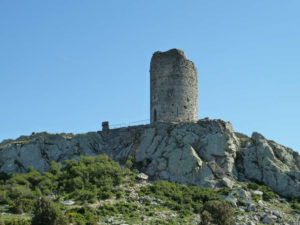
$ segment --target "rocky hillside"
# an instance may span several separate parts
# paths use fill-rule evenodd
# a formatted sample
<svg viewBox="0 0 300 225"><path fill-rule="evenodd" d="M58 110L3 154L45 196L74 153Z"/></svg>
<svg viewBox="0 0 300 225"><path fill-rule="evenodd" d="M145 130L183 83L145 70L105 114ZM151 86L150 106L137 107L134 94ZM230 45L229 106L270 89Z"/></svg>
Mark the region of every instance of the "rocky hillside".
<svg viewBox="0 0 300 225"><path fill-rule="evenodd" d="M52 224L63 225L96 225L100 224L137 225L143 224L156 225L259 225L264 224L279 225L298 225L300 217L300 204L295 200L291 201L276 194L267 186L246 182L236 182L232 188L225 187L213 189L209 188L201 188L194 186L187 186L183 184L160 180L154 182L148 179L147 175L139 172L134 168L131 160L127 160L125 168L106 155L81 157L79 161L69 160L64 163L66 167L62 168L60 163L52 162L49 172L41 173L30 167L26 173L17 173L10 175L0 174L0 225L32 225L39 224L48 225Z"/></svg>
<svg viewBox="0 0 300 225"><path fill-rule="evenodd" d="M77 158L81 155L96 155L106 153L122 164L130 157L138 169L148 175L152 179L162 179L202 187L232 187L239 182L254 181L268 186L282 196L293 198L300 198L300 157L298 153L288 148L266 139L261 134L254 132L251 137L234 132L231 123L220 120L203 119L195 123L159 123L152 125L129 127L100 132L92 132L85 134L59 134L39 133L28 136L22 136L15 140L6 140L0 143L0 171L10 174L18 172L24 172L30 166L41 172L49 170L51 161L62 162L67 159Z"/></svg>

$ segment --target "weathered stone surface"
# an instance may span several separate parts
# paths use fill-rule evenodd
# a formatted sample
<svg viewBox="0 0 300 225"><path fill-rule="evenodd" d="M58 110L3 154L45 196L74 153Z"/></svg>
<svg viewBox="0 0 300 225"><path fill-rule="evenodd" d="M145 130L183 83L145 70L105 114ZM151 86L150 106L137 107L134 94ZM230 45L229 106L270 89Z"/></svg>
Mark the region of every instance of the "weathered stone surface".
<svg viewBox="0 0 300 225"><path fill-rule="evenodd" d="M242 156L243 165L239 167L244 176L249 179L264 183L266 185L271 187L275 191L280 194L284 196L291 197L300 197L300 181L299 177L300 173L297 163L298 154L290 149L277 144L273 141L269 141L259 134L255 132L252 136L252 143L249 147L245 149L241 149L240 153Z"/></svg>
<svg viewBox="0 0 300 225"><path fill-rule="evenodd" d="M234 181L233 181L230 179L226 177L224 177L223 179L222 177L221 184L221 185L225 187L232 188L234 185Z"/></svg>
<svg viewBox="0 0 300 225"><path fill-rule="evenodd" d="M263 196L263 192L258 190L256 190L252 192L254 194L258 196Z"/></svg>
<svg viewBox="0 0 300 225"><path fill-rule="evenodd" d="M231 203L233 207L237 207L237 203L238 199L235 197L231 195L225 196L226 195L222 195L221 198L227 201L231 202Z"/></svg>
<svg viewBox="0 0 300 225"><path fill-rule="evenodd" d="M234 196L236 196L242 198L249 198L250 196L250 192L246 191L243 189L238 189L231 191L231 192L230 194Z"/></svg>
<svg viewBox="0 0 300 225"><path fill-rule="evenodd" d="M187 122L185 121L196 122L198 119L198 77L196 68L193 62L187 59L183 51L176 49L172 49L163 53L159 51L154 53L151 60L150 71L150 120L152 124L158 121L163 122Z"/></svg>
<svg viewBox="0 0 300 225"><path fill-rule="evenodd" d="M51 161L63 162L72 158L79 159L80 155L87 155L108 154L121 163L125 163L130 156L138 168L152 179L165 179L177 182L204 187L218 187L223 186L232 187L236 181L257 181L269 186L279 194L289 197L300 197L300 173L299 166L300 158L298 154L290 149L268 140L258 133L253 133L252 137L234 132L230 123L219 120L204 119L194 123L159 123L148 125L114 129L104 132L92 132L85 134L60 134L38 133L27 137L23 136L15 140L6 140L0 143L0 171L8 173L23 172L30 166L42 172L47 171ZM234 193L241 197L246 198L250 195L240 196L241 193Z"/></svg>
<svg viewBox="0 0 300 225"><path fill-rule="evenodd" d="M277 217L273 215L267 215L263 217L262 222L266 224L270 224L276 221Z"/></svg>
<svg viewBox="0 0 300 225"><path fill-rule="evenodd" d="M250 203L247 208L246 210L247 212L256 211L256 206L254 204Z"/></svg>
<svg viewBox="0 0 300 225"><path fill-rule="evenodd" d="M148 175L143 173L139 173L137 176L138 179L143 180L148 180L149 175L148 177Z"/></svg>

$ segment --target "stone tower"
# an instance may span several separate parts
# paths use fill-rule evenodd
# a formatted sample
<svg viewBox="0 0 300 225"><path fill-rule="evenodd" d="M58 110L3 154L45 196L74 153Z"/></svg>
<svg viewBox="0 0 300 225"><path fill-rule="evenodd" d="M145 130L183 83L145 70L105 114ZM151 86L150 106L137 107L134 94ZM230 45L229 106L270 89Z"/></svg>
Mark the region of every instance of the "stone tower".
<svg viewBox="0 0 300 225"><path fill-rule="evenodd" d="M198 79L196 67L193 62L187 59L183 51L176 49L172 49L163 53L159 51L154 53L151 60L150 71L150 123L159 122L194 122L198 120Z"/></svg>

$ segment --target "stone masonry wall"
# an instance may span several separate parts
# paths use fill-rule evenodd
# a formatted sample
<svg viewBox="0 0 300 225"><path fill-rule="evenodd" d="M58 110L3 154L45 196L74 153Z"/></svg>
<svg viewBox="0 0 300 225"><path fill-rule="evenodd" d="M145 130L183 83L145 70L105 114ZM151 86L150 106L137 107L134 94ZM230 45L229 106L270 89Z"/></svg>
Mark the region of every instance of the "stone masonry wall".
<svg viewBox="0 0 300 225"><path fill-rule="evenodd" d="M151 123L158 121L163 122L196 122L198 119L198 80L197 71L194 63L187 59L183 51L176 49L172 49L165 52L155 52L151 59L150 74L150 117Z"/></svg>

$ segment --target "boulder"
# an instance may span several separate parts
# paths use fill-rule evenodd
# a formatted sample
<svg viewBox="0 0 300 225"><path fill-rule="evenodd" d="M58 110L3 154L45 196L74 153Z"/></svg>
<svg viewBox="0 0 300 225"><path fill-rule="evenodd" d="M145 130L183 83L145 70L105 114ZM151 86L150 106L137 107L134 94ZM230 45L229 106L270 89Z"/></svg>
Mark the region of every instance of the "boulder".
<svg viewBox="0 0 300 225"><path fill-rule="evenodd" d="M248 206L246 211L248 212L255 211L256 211L256 206L254 204L250 203Z"/></svg>
<svg viewBox="0 0 300 225"><path fill-rule="evenodd" d="M232 180L226 177L223 177L221 181L221 185L225 187L231 188L234 186L235 182Z"/></svg>
<svg viewBox="0 0 300 225"><path fill-rule="evenodd" d="M144 173L139 173L137 176L138 179L142 181L144 180L148 180L148 178L149 176Z"/></svg>
<svg viewBox="0 0 300 225"><path fill-rule="evenodd" d="M258 190L254 190L256 191L252 191L252 194L254 194L258 196L263 196L263 192Z"/></svg>
<svg viewBox="0 0 300 225"><path fill-rule="evenodd" d="M265 224L270 224L274 223L277 219L278 218L274 215L266 215L262 218L262 222Z"/></svg>
<svg viewBox="0 0 300 225"><path fill-rule="evenodd" d="M221 198L225 200L230 202L233 207L237 207L237 203L238 199L235 197L231 195L226 196L228 195L221 195Z"/></svg>

